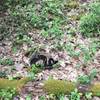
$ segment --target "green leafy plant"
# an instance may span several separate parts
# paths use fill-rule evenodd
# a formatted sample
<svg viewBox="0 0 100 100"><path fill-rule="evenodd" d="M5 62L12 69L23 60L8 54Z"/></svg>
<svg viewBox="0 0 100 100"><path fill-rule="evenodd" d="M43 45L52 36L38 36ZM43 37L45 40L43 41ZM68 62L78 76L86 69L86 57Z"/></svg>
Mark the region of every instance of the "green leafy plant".
<svg viewBox="0 0 100 100"><path fill-rule="evenodd" d="M17 53L17 47L16 46L12 46L12 51L14 54Z"/></svg>
<svg viewBox="0 0 100 100"><path fill-rule="evenodd" d="M92 93L90 92L86 93L85 94L86 99L90 100L91 98L92 100Z"/></svg>
<svg viewBox="0 0 100 100"><path fill-rule="evenodd" d="M81 100L80 96L81 98L81 92L80 94L76 88L72 93L71 91L70 100Z"/></svg>
<svg viewBox="0 0 100 100"><path fill-rule="evenodd" d="M83 47L85 46L81 47L82 57L82 61L84 65L88 64L88 62L92 60L92 56L90 51L88 47Z"/></svg>
<svg viewBox="0 0 100 100"><path fill-rule="evenodd" d="M51 13L55 15L61 16L62 14L62 10L64 6L63 3L64 5L64 1L62 0L63 1L57 0L52 0L46 1L48 0L43 0L43 7L44 5L43 12L45 10L47 12Z"/></svg>
<svg viewBox="0 0 100 100"><path fill-rule="evenodd" d="M88 62L92 61L95 54L97 50L97 44L91 43L90 46L87 47L80 45L80 47L83 57L82 56L83 61L83 64L88 64Z"/></svg>
<svg viewBox="0 0 100 100"><path fill-rule="evenodd" d="M30 71L31 72L35 74L41 71L41 66L39 69L38 65L32 64Z"/></svg>
<svg viewBox="0 0 100 100"><path fill-rule="evenodd" d="M31 44L32 42L31 38L26 35L20 34L19 33L16 37L15 42L14 40L13 45L17 44L15 45L20 44L26 43Z"/></svg>
<svg viewBox="0 0 100 100"><path fill-rule="evenodd" d="M91 82L97 74L97 70L95 69L93 69L90 73L89 75L82 75L78 77L78 81L82 84L90 84Z"/></svg>
<svg viewBox="0 0 100 100"><path fill-rule="evenodd" d="M0 64L3 65L14 65L14 61L10 58L6 59L0 59Z"/></svg>
<svg viewBox="0 0 100 100"><path fill-rule="evenodd" d="M65 95L63 94L59 95L58 94L58 99L61 100L65 100Z"/></svg>
<svg viewBox="0 0 100 100"><path fill-rule="evenodd" d="M68 52L70 56L73 56L74 52L75 54L74 47L69 41L68 45L67 43L65 48Z"/></svg>
<svg viewBox="0 0 100 100"><path fill-rule="evenodd" d="M35 80L35 73L30 71L29 70L27 77L31 80Z"/></svg>
<svg viewBox="0 0 100 100"><path fill-rule="evenodd" d="M87 75L82 75L78 77L78 81L82 84L89 84L90 82L89 76Z"/></svg>
<svg viewBox="0 0 100 100"><path fill-rule="evenodd" d="M0 71L0 78L6 78L7 77L6 72L4 72Z"/></svg>
<svg viewBox="0 0 100 100"><path fill-rule="evenodd" d="M67 44L63 44L60 46L59 44L60 47L59 48L66 50L69 56L75 58L76 59L80 59L80 60L77 64L77 66L82 66L80 65L86 66L92 61L93 61L95 53L96 53L98 48L98 44L93 41L90 41L92 42L88 45L78 44L74 45L73 43L69 42ZM78 47L78 51L77 49Z"/></svg>
<svg viewBox="0 0 100 100"><path fill-rule="evenodd" d="M63 34L61 27L61 23L63 23L63 20L62 19L58 17L59 18L55 18L51 21L47 23L51 25L47 25L49 26L48 30L46 29L47 30L42 30L42 32L41 32L43 36L48 37L48 36L51 37L52 36L53 37L57 37L61 36L62 32Z"/></svg>
<svg viewBox="0 0 100 100"><path fill-rule="evenodd" d="M95 36L100 35L100 10L99 12L100 7L100 3L99 2L95 2L89 5L91 6L89 7L90 9L89 13L81 18L80 21L80 30L83 35L86 36L90 37L91 35L92 37Z"/></svg>
<svg viewBox="0 0 100 100"><path fill-rule="evenodd" d="M44 96L40 96L39 100L46 100L46 97Z"/></svg>
<svg viewBox="0 0 100 100"><path fill-rule="evenodd" d="M3 100L12 100L15 95L17 95L16 90L17 89L11 89L7 88L9 89L0 89L0 99Z"/></svg>
<svg viewBox="0 0 100 100"><path fill-rule="evenodd" d="M64 6L63 3L63 1L55 0L47 1L45 0L41 1L40 7L38 8L36 7L37 5L36 1L31 0L27 1L25 0L24 2L23 0L21 1L17 0L19 1L12 1L9 0L6 2L7 6L8 11L7 9L7 11L8 15L4 17L0 20L1 22L0 29L0 33L2 33L1 37L2 37L1 39L6 37L7 36L11 36L11 34L20 33L24 35L27 35L28 31L29 31L34 28L40 29L41 30L45 30L41 33L44 35L49 34L49 33L54 35L55 34L61 34L62 32L62 31L59 25L61 25L60 21L61 22L62 22L64 18L62 10Z"/></svg>
<svg viewBox="0 0 100 100"><path fill-rule="evenodd" d="M89 75L91 81L94 79L98 72L97 69L93 69L93 71L92 69Z"/></svg>
<svg viewBox="0 0 100 100"><path fill-rule="evenodd" d="M32 97L31 96L33 95L29 94L26 96L26 100L32 100Z"/></svg>

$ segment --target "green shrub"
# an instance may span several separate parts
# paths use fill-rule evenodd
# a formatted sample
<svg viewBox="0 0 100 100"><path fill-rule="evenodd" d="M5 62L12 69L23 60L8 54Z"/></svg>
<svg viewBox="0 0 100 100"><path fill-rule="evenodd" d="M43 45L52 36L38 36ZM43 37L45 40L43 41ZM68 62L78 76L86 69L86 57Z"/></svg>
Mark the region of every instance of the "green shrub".
<svg viewBox="0 0 100 100"><path fill-rule="evenodd" d="M90 12L83 16L80 20L80 31L83 35L84 36L91 37L96 36L100 34L100 3L98 2L99 3L94 3L90 5Z"/></svg>

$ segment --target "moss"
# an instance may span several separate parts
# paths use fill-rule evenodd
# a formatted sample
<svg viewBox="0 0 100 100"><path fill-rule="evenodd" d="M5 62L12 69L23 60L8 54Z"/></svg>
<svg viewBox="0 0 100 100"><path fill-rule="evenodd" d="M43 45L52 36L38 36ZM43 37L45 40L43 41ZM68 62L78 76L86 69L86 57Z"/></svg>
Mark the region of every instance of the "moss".
<svg viewBox="0 0 100 100"><path fill-rule="evenodd" d="M55 95L64 94L68 94L74 90L76 86L75 83L61 80L56 80L52 79L52 80L45 81L44 84L43 88L45 92L48 92L50 94L57 94Z"/></svg>
<svg viewBox="0 0 100 100"><path fill-rule="evenodd" d="M70 9L75 8L79 7L79 2L76 0L70 0L72 1L69 1L64 5L68 8L72 8Z"/></svg>
<svg viewBox="0 0 100 100"><path fill-rule="evenodd" d="M43 87L44 91L48 93L49 94L53 94L57 95L62 94L68 94L72 92L72 90L73 92L76 87L77 89L77 84L76 84L73 82L65 81L61 80L57 80L51 79L52 80L48 80L44 82L44 86ZM85 90L88 92L92 92L94 96L100 96L100 82L97 82L95 83L91 85L90 85L89 89ZM81 86L79 85L78 85L79 87Z"/></svg>
<svg viewBox="0 0 100 100"><path fill-rule="evenodd" d="M29 79L27 78L23 78L19 80L10 80L2 78L0 78L0 89L9 89L7 88L14 89L15 88L17 92L21 90L21 89L25 84L25 83L29 81Z"/></svg>
<svg viewBox="0 0 100 100"><path fill-rule="evenodd" d="M97 82L92 85L91 86L90 91L94 94L92 95L99 96L100 96L100 82Z"/></svg>

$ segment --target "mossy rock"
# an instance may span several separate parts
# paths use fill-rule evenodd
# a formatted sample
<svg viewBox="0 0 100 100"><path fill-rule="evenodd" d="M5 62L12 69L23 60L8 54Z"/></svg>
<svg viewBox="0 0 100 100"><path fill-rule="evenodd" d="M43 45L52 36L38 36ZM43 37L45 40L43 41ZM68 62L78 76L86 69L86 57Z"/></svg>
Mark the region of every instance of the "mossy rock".
<svg viewBox="0 0 100 100"><path fill-rule="evenodd" d="M73 91L74 91L75 87L76 87L75 83L61 80L57 80L51 79L53 80L48 80L44 82L44 86L43 87L44 91L50 93L48 94L53 94L57 95L62 94L68 94Z"/></svg>
<svg viewBox="0 0 100 100"><path fill-rule="evenodd" d="M57 95L62 94L70 94L73 90L74 92L75 88L80 89L77 87L80 87L80 85L76 83L68 81L58 80L50 79L52 80L48 80L44 82L44 86L43 87L44 91L48 93L49 94L53 94ZM94 95L92 96L100 96L100 82L96 82L96 83L91 84L88 89L84 89L86 88L84 86L82 90L87 90L82 92L84 93L85 92L90 92Z"/></svg>
<svg viewBox="0 0 100 100"><path fill-rule="evenodd" d="M99 96L100 96L100 82L97 82L92 85L91 86L90 91L94 94L92 95Z"/></svg>
<svg viewBox="0 0 100 100"><path fill-rule="evenodd" d="M18 93L21 89L25 84L25 83L29 81L29 79L27 78L23 78L19 80L12 80L1 78L0 79L0 89L9 89L7 88L12 89L14 89L15 88Z"/></svg>

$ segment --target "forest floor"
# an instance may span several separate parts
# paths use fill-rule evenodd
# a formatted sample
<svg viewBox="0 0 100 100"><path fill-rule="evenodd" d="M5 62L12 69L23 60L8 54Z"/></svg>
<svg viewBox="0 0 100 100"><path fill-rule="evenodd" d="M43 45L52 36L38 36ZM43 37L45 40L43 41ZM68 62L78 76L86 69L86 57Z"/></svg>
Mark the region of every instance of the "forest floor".
<svg viewBox="0 0 100 100"><path fill-rule="evenodd" d="M30 57L26 57L25 55L28 50L32 48L40 48L44 49L46 53L50 54L53 58L58 60L59 64L59 65L54 68L50 70L46 69L47 70L43 70L35 75L35 79L34 80L27 83L24 87L20 93L20 100L25 100L26 96L30 93L32 94L32 100L38 100L39 96L43 96L43 95L48 97L48 96L42 89L43 82L46 80L48 80L48 78L53 77L54 79L67 80L71 81L76 82L79 75L89 75L93 69L96 69L98 71L95 77L92 81L93 82L99 81L100 83L100 50L98 49L92 59L87 62L87 59L84 59L86 56L82 50L81 49L81 48L85 49L84 48L88 51L88 48L91 48L93 38L83 38L79 32L78 33L79 20L75 19L75 16L77 16L84 10L81 6L88 5L88 3L92 1L86 1L88 2L80 2L79 6L66 12L65 10L66 17L67 16L69 16L69 23L66 27L69 29L73 28L72 32L75 28L77 31L75 30L75 36L71 36L70 34L66 35L68 32L67 33L65 29L61 39L53 38L46 38L42 36L41 35L39 30L35 29L28 33L28 36L31 37L31 45L25 42L20 45L15 45L17 46L13 47L13 43L12 41L13 37L12 35L11 39L5 39L5 40L0 42L0 58L5 59L9 59L8 64L5 63L0 65L0 72L6 72L6 73L9 78L11 77L22 76L22 77L27 76L28 72L26 67L30 67L29 62ZM77 55L79 51L80 53L81 51L81 55L77 57L77 56L73 56L73 52ZM69 51L65 50L62 49L65 44L67 44L66 47ZM100 98L98 97L93 97L93 99L91 100L100 100ZM18 100L17 97L13 100ZM72 47L74 49L69 49ZM73 50L71 53L70 50ZM66 97L65 100L68 100ZM81 0L83 1L85 0Z"/></svg>

